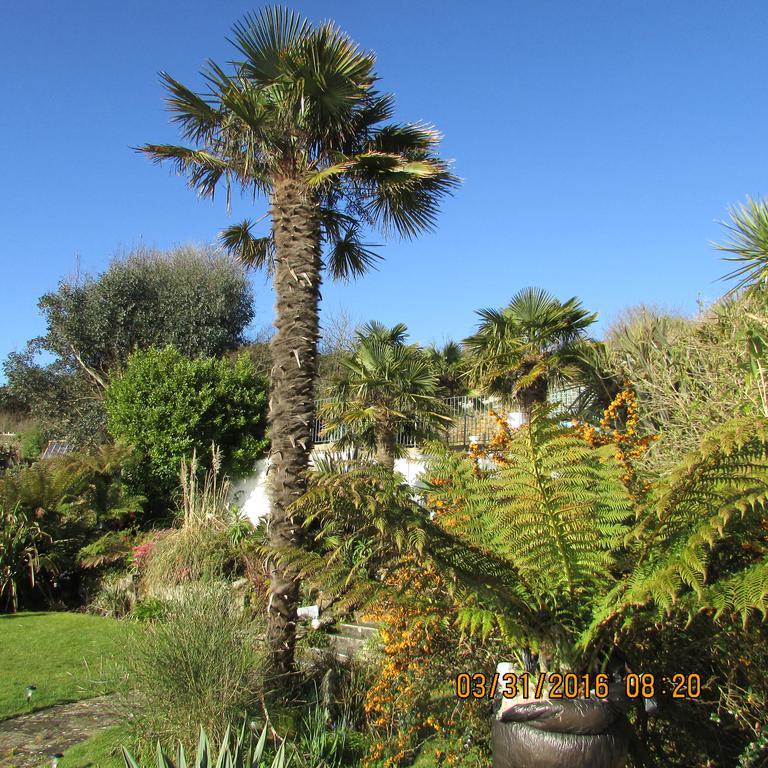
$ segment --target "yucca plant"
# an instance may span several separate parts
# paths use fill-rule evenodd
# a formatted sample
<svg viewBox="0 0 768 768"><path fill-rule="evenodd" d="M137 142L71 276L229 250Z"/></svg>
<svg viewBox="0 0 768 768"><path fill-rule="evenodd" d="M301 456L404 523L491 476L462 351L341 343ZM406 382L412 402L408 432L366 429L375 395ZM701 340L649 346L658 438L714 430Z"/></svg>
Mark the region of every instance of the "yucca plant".
<svg viewBox="0 0 768 768"><path fill-rule="evenodd" d="M157 768L235 768L261 768L265 756L269 728L265 726L258 740L254 740L253 732L244 724L236 738L232 738L230 730L226 731L218 751L209 739L204 729L201 727L196 756L188 760L181 742L177 748L175 760L171 759L157 742L155 764ZM278 749L271 763L271 768L287 768L292 760L284 741ZM122 754L126 768L143 768L127 748L122 747Z"/></svg>

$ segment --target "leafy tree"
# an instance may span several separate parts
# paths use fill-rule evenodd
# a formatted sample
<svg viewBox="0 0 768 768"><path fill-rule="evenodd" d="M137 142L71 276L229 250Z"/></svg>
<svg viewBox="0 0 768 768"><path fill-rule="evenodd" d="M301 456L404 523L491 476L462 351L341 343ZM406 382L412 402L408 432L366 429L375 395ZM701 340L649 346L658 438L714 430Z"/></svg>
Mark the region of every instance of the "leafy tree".
<svg viewBox="0 0 768 768"><path fill-rule="evenodd" d="M112 375L123 367L133 350L172 344L189 357L219 356L242 345L244 330L253 317L251 289L243 270L211 250L184 246L166 253L141 247L114 261L100 276L61 280L57 290L41 297L38 305L46 320L46 334L30 342L25 352L10 355L5 365L9 393L27 406L49 437L68 437L81 445L96 445L104 439L103 393ZM38 352L54 358L48 365L35 362Z"/></svg>
<svg viewBox="0 0 768 768"><path fill-rule="evenodd" d="M326 419L325 431L341 433L335 447L342 448L353 446L372 452L379 463L392 470L398 451L398 437L407 432L418 441L438 437L450 422L441 402L437 376L429 357L419 348L405 343L406 327L402 323L390 328L371 321L358 332L358 345L353 355L341 360L342 372L330 391L330 398L321 405L320 415Z"/></svg>
<svg viewBox="0 0 768 768"><path fill-rule="evenodd" d="M23 353L10 353L3 366L8 383L8 388L25 406L45 437L67 439L81 447L95 447L106 439L105 420L102 393L80 369L72 366L67 360L55 359L49 364L40 364L36 359L35 342L31 342Z"/></svg>
<svg viewBox="0 0 768 768"><path fill-rule="evenodd" d="M488 392L516 396L525 412L530 412L534 405L546 402L548 391L555 384L577 380L583 367L582 352L586 336L586 330L597 318L596 313L588 313L575 296L562 303L542 289L526 288L517 293L506 307L500 310L484 309L477 312L481 319L477 331L464 342L471 354L470 375L473 381Z"/></svg>
<svg viewBox="0 0 768 768"><path fill-rule="evenodd" d="M286 510L304 492L311 444L318 333L318 305L323 267L335 279L348 279L363 274L378 258L364 240L364 227L373 225L408 238L435 225L438 201L458 183L436 152L438 133L425 125L386 123L394 113L393 97L376 91L375 56L361 50L330 21L315 27L297 15L280 8L268 8L235 24L233 38L238 58L229 73L212 61L204 74L209 90L197 94L167 74L162 75L168 94L168 104L188 146L146 145L142 150L159 162L170 161L200 195L212 197L219 184L266 196L270 202L271 235L259 238L251 220L225 230L222 242L246 264L271 270L277 298L269 417L272 437L271 514L269 533L273 545L280 547L297 543L300 530ZM276 672L289 675L294 669L295 624L299 585L295 574L271 565L269 631Z"/></svg>
<svg viewBox="0 0 768 768"><path fill-rule="evenodd" d="M206 358L190 359L171 346L161 350L152 348L132 354L123 372L111 381L106 393L109 428L114 437L126 441L144 458L147 471L165 497L177 486L182 459L196 452L198 456L205 456L214 442L222 451L224 468L235 473L248 472L266 447L264 416L266 402L265 385L245 355L232 362L224 359Z"/></svg>

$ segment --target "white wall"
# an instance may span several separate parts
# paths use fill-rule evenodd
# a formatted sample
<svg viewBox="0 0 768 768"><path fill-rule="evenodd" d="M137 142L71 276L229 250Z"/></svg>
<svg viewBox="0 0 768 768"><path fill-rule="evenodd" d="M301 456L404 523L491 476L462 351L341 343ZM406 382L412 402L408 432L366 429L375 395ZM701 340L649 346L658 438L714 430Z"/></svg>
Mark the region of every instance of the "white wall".
<svg viewBox="0 0 768 768"><path fill-rule="evenodd" d="M231 484L230 497L254 525L263 517L269 513L269 502L266 490L266 476L269 459L262 459L257 461L252 475ZM401 473L408 484L414 486L420 476L425 470L426 463L423 455L415 449L409 449L407 457L397 459L395 463L395 470ZM512 428L519 427L523 422L523 415L519 413L509 413L507 419ZM311 455L310 463L318 455L328 454L327 450L317 449Z"/></svg>
<svg viewBox="0 0 768 768"><path fill-rule="evenodd" d="M260 519L269 513L270 506L266 490L266 478L269 459L260 459L256 464L253 474L237 481L232 483L230 490L230 498L240 509L243 514L255 525ZM395 470L401 473L409 485L414 485L420 475L424 472L425 462L420 455L410 450L414 455L395 460Z"/></svg>

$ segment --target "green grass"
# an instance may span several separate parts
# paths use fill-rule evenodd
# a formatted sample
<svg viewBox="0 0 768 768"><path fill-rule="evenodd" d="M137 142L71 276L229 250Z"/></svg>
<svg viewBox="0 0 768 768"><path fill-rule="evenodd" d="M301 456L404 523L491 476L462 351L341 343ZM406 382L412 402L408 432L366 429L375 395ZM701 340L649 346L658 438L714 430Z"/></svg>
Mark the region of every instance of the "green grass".
<svg viewBox="0 0 768 768"><path fill-rule="evenodd" d="M85 741L71 747L63 752L63 757L59 764L59 768L124 768L124 764L119 747L123 745L130 749L131 743L131 736L127 727L121 725L104 729ZM48 768L48 762L39 768Z"/></svg>
<svg viewBox="0 0 768 768"><path fill-rule="evenodd" d="M5 719L61 703L75 701L115 691L119 683L116 660L123 645L137 629L133 624L89 615L63 613L24 613L0 616L0 720ZM37 687L29 704L25 701L25 689L29 684Z"/></svg>

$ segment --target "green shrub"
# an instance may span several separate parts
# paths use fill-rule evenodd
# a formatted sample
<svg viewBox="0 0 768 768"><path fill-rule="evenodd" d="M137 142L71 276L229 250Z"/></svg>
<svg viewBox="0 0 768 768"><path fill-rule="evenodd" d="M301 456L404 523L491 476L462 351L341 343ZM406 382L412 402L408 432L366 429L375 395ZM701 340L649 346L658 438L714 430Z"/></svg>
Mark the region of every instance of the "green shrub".
<svg viewBox="0 0 768 768"><path fill-rule="evenodd" d="M94 541L79 550L77 558L78 563L84 568L95 569L111 566L126 565L131 554L133 541L130 531L109 531Z"/></svg>
<svg viewBox="0 0 768 768"><path fill-rule="evenodd" d="M266 396L264 383L257 375L254 365L244 355L233 361L211 358L188 359L172 346L161 350L151 349L131 355L124 372L110 383L106 393L106 404L110 431L136 448L144 458L144 470L161 491L169 495L177 483L182 458L206 453L214 441L223 453L223 467L227 472L240 473L250 470L255 459L263 453L268 441L264 440Z"/></svg>
<svg viewBox="0 0 768 768"><path fill-rule="evenodd" d="M170 604L165 621L148 624L126 663L132 684L132 700L138 713L137 724L141 738L171 743L178 739L188 748L193 734L201 724L214 739L221 740L228 725L233 725L257 703L262 684L263 656L263 626L261 620L235 607L230 588L212 584L189 584L180 594L178 600Z"/></svg>
<svg viewBox="0 0 768 768"><path fill-rule="evenodd" d="M136 604L131 613L131 617L140 622L150 622L162 620L167 617L169 610L169 602L154 598L148 598Z"/></svg>
<svg viewBox="0 0 768 768"><path fill-rule="evenodd" d="M39 427L33 426L32 428L21 435L19 453L21 458L28 461L38 460L45 446L45 439Z"/></svg>
<svg viewBox="0 0 768 768"><path fill-rule="evenodd" d="M238 573L239 565L236 551L232 546L226 530L219 530L203 525L168 530L161 538L157 539L145 558L141 575L141 591L144 596L164 598L179 585L200 582L223 582Z"/></svg>
<svg viewBox="0 0 768 768"><path fill-rule="evenodd" d="M129 614L133 608L136 601L136 595L130 575L121 573L107 575L102 581L99 590L88 606L89 611L106 617L117 618L122 618Z"/></svg>

